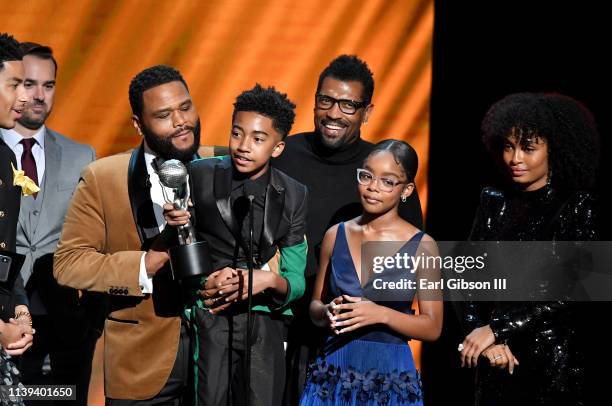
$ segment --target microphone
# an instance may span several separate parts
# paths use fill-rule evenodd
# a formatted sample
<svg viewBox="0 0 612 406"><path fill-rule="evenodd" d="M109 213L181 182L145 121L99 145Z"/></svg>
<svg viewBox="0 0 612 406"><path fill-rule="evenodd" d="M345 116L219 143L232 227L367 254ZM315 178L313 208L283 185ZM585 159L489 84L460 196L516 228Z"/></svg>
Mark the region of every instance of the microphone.
<svg viewBox="0 0 612 406"><path fill-rule="evenodd" d="M252 205L252 203L255 197L256 192L256 188L254 182L250 180L247 180L244 184L244 195L249 201Z"/></svg>
<svg viewBox="0 0 612 406"><path fill-rule="evenodd" d="M251 333L253 326L252 304L253 298L253 279L254 257L253 253L254 249L254 203L256 188L253 180L247 180L244 185L244 196L248 199L249 205L249 239L248 244L249 250L247 260L248 275L247 296L247 333L245 337L246 343L245 372L245 382L247 398L247 404L250 404L251 393L250 389L251 377L250 369L251 365L251 352L252 346L251 337Z"/></svg>

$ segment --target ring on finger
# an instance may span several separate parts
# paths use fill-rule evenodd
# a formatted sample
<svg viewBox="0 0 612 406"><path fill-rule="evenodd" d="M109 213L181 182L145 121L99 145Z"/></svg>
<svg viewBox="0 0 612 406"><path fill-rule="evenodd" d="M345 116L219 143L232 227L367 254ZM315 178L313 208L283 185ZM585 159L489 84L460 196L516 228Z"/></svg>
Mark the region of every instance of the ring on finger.
<svg viewBox="0 0 612 406"><path fill-rule="evenodd" d="M495 356L494 357L493 359L495 360L503 358L503 355L499 354Z"/></svg>

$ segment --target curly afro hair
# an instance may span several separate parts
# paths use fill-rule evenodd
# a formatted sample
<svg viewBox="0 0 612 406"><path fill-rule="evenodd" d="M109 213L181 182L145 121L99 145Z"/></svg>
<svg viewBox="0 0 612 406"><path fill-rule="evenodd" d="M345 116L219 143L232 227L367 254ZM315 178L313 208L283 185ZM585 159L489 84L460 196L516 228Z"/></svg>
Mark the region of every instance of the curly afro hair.
<svg viewBox="0 0 612 406"><path fill-rule="evenodd" d="M366 62L353 55L341 55L333 60L320 74L317 86L317 92L318 94L325 78L330 77L342 81L353 81L360 82L363 86L363 100L367 105L371 102L374 90L374 82L373 75Z"/></svg>
<svg viewBox="0 0 612 406"><path fill-rule="evenodd" d="M12 36L6 33L2 33L0 36L0 70L4 70L4 62L19 61L23 59L23 53L20 48L19 42L15 40Z"/></svg>
<svg viewBox="0 0 612 406"><path fill-rule="evenodd" d="M232 119L234 119L236 113L241 111L258 113L271 119L273 128L281 134L284 140L291 130L295 118L295 114L294 110L296 105L288 99L287 95L278 91L273 87L263 88L260 84L256 84L252 89L242 92L236 99Z"/></svg>
<svg viewBox="0 0 612 406"><path fill-rule="evenodd" d="M491 155L500 163L505 140L512 134L518 136L521 145L525 146L540 139L546 141L548 148L548 157L551 174L551 186L567 190L582 190L592 188L599 157L599 134L593 117L586 107L571 97L555 93L515 93L507 96L495 103L487 112L482 123L483 141Z"/></svg>
<svg viewBox="0 0 612 406"><path fill-rule="evenodd" d="M143 105L143 93L147 90L157 86L175 81L180 81L188 91L188 86L179 71L172 67L164 65L155 65L157 66L150 67L137 74L131 81L129 88L129 100L133 114L140 118L142 113Z"/></svg>

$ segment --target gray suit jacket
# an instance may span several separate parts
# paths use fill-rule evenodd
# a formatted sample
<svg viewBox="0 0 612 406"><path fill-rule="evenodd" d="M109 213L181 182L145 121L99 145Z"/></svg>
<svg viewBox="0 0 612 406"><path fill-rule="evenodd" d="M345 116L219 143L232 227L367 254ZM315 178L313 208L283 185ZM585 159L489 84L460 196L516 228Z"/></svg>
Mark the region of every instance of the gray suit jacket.
<svg viewBox="0 0 612 406"><path fill-rule="evenodd" d="M37 197L42 206L37 214L37 222L28 221L23 204L20 212L17 230L17 252L26 255L26 259L21 271L21 276L25 286L33 272L35 261L45 255L54 253L57 246L68 206L77 184L82 170L90 163L95 160L95 152L92 147L75 142L46 127L45 142L45 158L44 187Z"/></svg>

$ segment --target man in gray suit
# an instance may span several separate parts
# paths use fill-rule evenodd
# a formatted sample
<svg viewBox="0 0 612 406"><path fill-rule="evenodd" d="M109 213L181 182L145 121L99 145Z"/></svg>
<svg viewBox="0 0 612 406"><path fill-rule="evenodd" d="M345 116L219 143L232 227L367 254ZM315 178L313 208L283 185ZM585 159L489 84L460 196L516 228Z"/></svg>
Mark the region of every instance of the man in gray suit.
<svg viewBox="0 0 612 406"><path fill-rule="evenodd" d="M100 328L102 308L99 299L74 290L57 286L52 274L53 256L59 239L68 205L77 183L82 169L95 159L95 151L90 146L79 144L46 127L45 122L51 112L54 100L57 65L50 48L32 43L22 43L27 99L26 106L15 128L11 130L2 130L2 138L15 154L18 166L39 185L40 191L32 196L22 197L17 230L17 251L27 256L20 275L26 288L28 306L16 306L16 316L31 317L38 334L31 350L22 356L20 367L24 384L76 385L77 404L86 405L92 359ZM44 360L49 354L51 371L43 373Z"/></svg>

